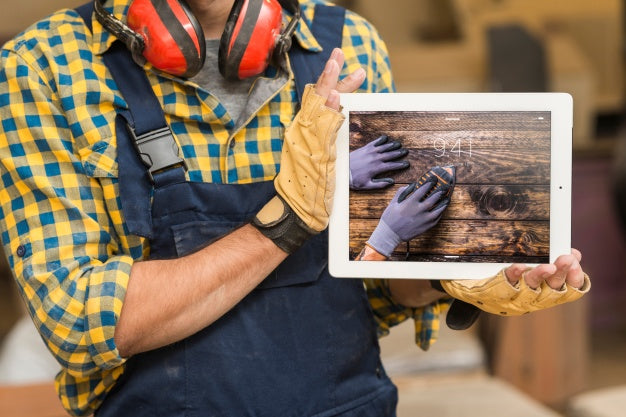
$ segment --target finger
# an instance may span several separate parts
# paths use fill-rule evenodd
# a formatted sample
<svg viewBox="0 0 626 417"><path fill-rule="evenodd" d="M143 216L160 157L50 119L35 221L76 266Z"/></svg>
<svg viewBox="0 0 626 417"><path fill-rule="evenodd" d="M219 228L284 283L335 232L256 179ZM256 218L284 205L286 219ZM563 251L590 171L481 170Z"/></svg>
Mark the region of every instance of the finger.
<svg viewBox="0 0 626 417"><path fill-rule="evenodd" d="M428 230L436 226L438 223L440 219L440 217L432 218L429 217L429 220L423 225L425 226L425 230Z"/></svg>
<svg viewBox="0 0 626 417"><path fill-rule="evenodd" d="M584 273L580 265L581 264L575 264L571 266L566 275L566 281L565 279L566 284L573 287L578 289L582 288L585 282Z"/></svg>
<svg viewBox="0 0 626 417"><path fill-rule="evenodd" d="M578 249L572 248L572 253L576 258L580 263L582 260L582 254Z"/></svg>
<svg viewBox="0 0 626 417"><path fill-rule="evenodd" d="M340 70L343 68L345 59L343 51L339 48L335 47L331 53L331 57L336 61Z"/></svg>
<svg viewBox="0 0 626 417"><path fill-rule="evenodd" d="M415 198L421 201L423 197L429 193L436 185L437 184L436 180L432 179L434 180L429 180L422 184L417 190L415 194Z"/></svg>
<svg viewBox="0 0 626 417"><path fill-rule="evenodd" d="M584 274L577 257L574 253L567 255L562 255L556 259L555 264L557 267L557 274L559 280L554 279L553 283L549 282L554 289L556 285L562 285L565 283L576 288L580 288L584 282Z"/></svg>
<svg viewBox="0 0 626 417"><path fill-rule="evenodd" d="M400 142L396 141L390 141L382 145L375 146L377 147L376 151L379 153L385 153L394 151L399 149L403 146Z"/></svg>
<svg viewBox="0 0 626 417"><path fill-rule="evenodd" d="M409 152L408 149L399 149L391 151L387 152L382 153L382 161L387 162L402 158L407 156Z"/></svg>
<svg viewBox="0 0 626 417"><path fill-rule="evenodd" d="M561 288L564 281L565 277L560 278L556 276L557 272L557 267L553 264L541 264L525 272L524 278L528 286L534 289L538 288L544 280L545 280L548 285L555 289ZM558 283L560 279L560 284Z"/></svg>
<svg viewBox="0 0 626 417"><path fill-rule="evenodd" d="M381 136L373 141L372 141L374 146L377 147L387 143L388 139L388 137L387 135L383 135Z"/></svg>
<svg viewBox="0 0 626 417"><path fill-rule="evenodd" d="M366 77L365 69L359 68L338 82L336 87L339 92L344 93L351 93L357 90L363 83Z"/></svg>
<svg viewBox="0 0 626 417"><path fill-rule="evenodd" d="M443 214L443 213L448 206L450 201L449 199L444 199L436 205L431 211L432 215L437 218L440 218Z"/></svg>
<svg viewBox="0 0 626 417"><path fill-rule="evenodd" d="M323 97L327 98L331 90L335 89L337 82L340 70L337 62L331 53L331 56L327 62L322 73L319 78L315 86L315 93Z"/></svg>
<svg viewBox="0 0 626 417"><path fill-rule="evenodd" d="M413 193L416 188L416 183L412 183L399 190L396 195L397 198L397 202L400 203L406 199L411 193Z"/></svg>
<svg viewBox="0 0 626 417"><path fill-rule="evenodd" d="M555 273L545 278L546 283L552 288L557 290L562 288L566 280L567 274L569 270L569 266L565 266L557 269Z"/></svg>
<svg viewBox="0 0 626 417"><path fill-rule="evenodd" d="M442 198L432 210L440 209L438 208L442 206L448 207L451 201L450 195L446 197Z"/></svg>
<svg viewBox="0 0 626 417"><path fill-rule="evenodd" d="M385 162L381 165L379 169L374 170L375 174L376 175L382 173L382 172L393 171L404 169L408 168L410 165L408 161L401 161L397 162Z"/></svg>
<svg viewBox="0 0 626 417"><path fill-rule="evenodd" d="M443 196L443 192L441 191L436 191L427 197L423 202L426 207L428 207L428 211L434 208L439 202L440 201L442 196Z"/></svg>
<svg viewBox="0 0 626 417"><path fill-rule="evenodd" d="M325 104L327 107L335 110L339 110L340 104L340 98L339 93L335 90L334 89L329 92L328 98Z"/></svg>
<svg viewBox="0 0 626 417"><path fill-rule="evenodd" d="M320 76L315 86L315 93L323 97L327 98L331 90L335 89L337 83L337 79L339 72L337 62L330 58L327 62L323 72Z"/></svg>
<svg viewBox="0 0 626 417"><path fill-rule="evenodd" d="M505 275L508 281L513 285L517 284L521 278L523 273L529 268L526 265L517 263L512 265L505 269Z"/></svg>

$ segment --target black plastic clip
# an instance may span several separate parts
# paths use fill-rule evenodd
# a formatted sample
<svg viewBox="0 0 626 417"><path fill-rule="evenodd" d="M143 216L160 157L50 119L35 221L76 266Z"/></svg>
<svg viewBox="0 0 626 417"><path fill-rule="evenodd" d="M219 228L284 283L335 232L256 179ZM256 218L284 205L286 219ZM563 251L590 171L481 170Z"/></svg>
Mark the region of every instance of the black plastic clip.
<svg viewBox="0 0 626 417"><path fill-rule="evenodd" d="M148 167L148 173L151 181L154 182L153 173L175 166L182 166L187 169L185 160L179 157L179 149L169 125L137 136L134 130L130 125L126 125L133 139L135 146L143 163Z"/></svg>

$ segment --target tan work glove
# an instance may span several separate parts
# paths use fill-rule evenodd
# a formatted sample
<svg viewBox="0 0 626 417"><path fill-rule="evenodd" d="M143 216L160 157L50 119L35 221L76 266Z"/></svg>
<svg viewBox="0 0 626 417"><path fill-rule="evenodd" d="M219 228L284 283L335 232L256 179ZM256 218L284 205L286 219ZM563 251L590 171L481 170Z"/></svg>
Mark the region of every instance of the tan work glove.
<svg viewBox="0 0 626 417"><path fill-rule="evenodd" d="M253 220L253 224L280 247L288 253L295 251L307 238L324 230L328 225L335 185L336 138L338 130L345 118L340 112L325 106L326 98L315 93L314 85L310 84L306 86L303 96L301 108L291 125L286 130L282 149L280 173L275 177L274 183L278 195L268 202Z"/></svg>
<svg viewBox="0 0 626 417"><path fill-rule="evenodd" d="M311 236L323 231L328 225L335 185L335 168L336 152L335 143L337 132L345 118L340 112L340 93L348 93L356 91L365 79L366 73L364 69L358 68L340 80L339 77L344 64L344 55L340 48L333 48L326 64L315 85L306 85L301 102L301 108L290 127L286 130L281 158L281 168L274 182L278 195L267 203L251 222L262 233L287 253L292 253L297 249Z"/></svg>
<svg viewBox="0 0 626 417"><path fill-rule="evenodd" d="M505 316L520 315L544 309L561 304L577 300L589 291L591 284L588 276L584 274L584 283L579 290L565 283L559 290L552 289L544 280L536 290L528 286L525 281L524 276L514 285L509 282L503 270L494 277L478 280L442 280L440 283L446 293L455 298L473 305L480 309L489 313Z"/></svg>
<svg viewBox="0 0 626 417"><path fill-rule="evenodd" d="M335 186L336 138L338 131L345 118L343 114L325 106L326 98L316 95L313 84L308 84L304 91L301 109L286 132L281 159L281 169L274 181L277 192L289 205L308 228L319 233L328 226Z"/></svg>

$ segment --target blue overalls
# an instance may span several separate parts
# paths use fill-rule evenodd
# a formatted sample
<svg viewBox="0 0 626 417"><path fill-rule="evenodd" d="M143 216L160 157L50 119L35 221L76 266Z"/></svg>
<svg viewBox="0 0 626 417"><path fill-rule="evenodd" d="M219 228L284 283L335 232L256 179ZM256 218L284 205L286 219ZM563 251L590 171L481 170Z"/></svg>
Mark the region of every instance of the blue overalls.
<svg viewBox="0 0 626 417"><path fill-rule="evenodd" d="M97 417L211 416L236 417L252 416L279 417L337 416L372 417L394 416L398 393L381 366L374 319L361 280L331 278L327 268L327 232L311 238L300 250L290 256L253 291L225 315L205 329L179 342L128 358L125 371L96 413ZM125 126L129 122L140 133L158 131L165 122L151 89L146 88L144 72L129 59L124 48L113 48L118 58L104 58L131 110L120 112L117 121L118 158L121 203L130 226L143 229L150 238L151 259L160 259L184 256L208 244L251 219L275 193L272 181L242 185L234 184L194 183L186 181L184 168L174 160L171 168L147 175ZM290 55L299 86L315 80L327 58L296 49ZM337 7L319 6L313 28L332 27L343 27L343 10L337 23ZM136 196L146 195L145 186L154 188L150 216L145 216L145 202ZM328 55L333 47L326 42L324 49ZM329 27L322 19L335 19ZM144 106L133 114L133 106Z"/></svg>

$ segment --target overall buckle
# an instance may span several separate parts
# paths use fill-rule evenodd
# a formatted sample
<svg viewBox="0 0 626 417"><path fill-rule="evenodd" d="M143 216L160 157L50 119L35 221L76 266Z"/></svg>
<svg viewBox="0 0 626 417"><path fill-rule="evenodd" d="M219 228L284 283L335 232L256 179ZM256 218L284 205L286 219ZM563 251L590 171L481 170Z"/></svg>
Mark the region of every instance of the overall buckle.
<svg viewBox="0 0 626 417"><path fill-rule="evenodd" d="M154 179L153 174L166 169L177 166L183 166L186 171L187 167L184 159L178 156L179 150L170 127L166 126L137 136L133 128L127 124L128 130L132 137L141 159L148 169L148 174L151 180L154 184Z"/></svg>

